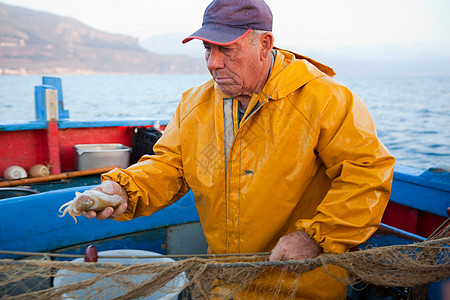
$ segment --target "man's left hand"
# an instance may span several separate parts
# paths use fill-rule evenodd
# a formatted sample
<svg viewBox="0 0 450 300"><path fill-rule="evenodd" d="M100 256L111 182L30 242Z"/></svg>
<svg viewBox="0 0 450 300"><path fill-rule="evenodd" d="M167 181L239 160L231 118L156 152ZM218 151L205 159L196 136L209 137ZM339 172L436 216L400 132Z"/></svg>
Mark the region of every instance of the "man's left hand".
<svg viewBox="0 0 450 300"><path fill-rule="evenodd" d="M297 231L289 234L281 238L280 239L270 255L269 260L272 261L295 260L299 260L316 257L322 252L322 248L311 238L303 231ZM301 273L307 271L303 268L299 267L287 267L287 270L293 272Z"/></svg>

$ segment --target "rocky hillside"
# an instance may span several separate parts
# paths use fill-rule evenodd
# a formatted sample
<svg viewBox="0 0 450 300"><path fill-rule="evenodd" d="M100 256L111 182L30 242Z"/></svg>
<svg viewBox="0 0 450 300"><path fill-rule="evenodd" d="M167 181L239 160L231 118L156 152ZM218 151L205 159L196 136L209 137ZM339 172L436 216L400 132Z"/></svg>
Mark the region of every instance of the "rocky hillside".
<svg viewBox="0 0 450 300"><path fill-rule="evenodd" d="M161 73L197 73L205 71L204 62L200 59L178 56L160 55L148 52L139 46L138 40L129 36L106 33L87 26L72 18L62 17L53 14L7 5L0 3L0 74L80 74L103 73L138 73L142 74Z"/></svg>

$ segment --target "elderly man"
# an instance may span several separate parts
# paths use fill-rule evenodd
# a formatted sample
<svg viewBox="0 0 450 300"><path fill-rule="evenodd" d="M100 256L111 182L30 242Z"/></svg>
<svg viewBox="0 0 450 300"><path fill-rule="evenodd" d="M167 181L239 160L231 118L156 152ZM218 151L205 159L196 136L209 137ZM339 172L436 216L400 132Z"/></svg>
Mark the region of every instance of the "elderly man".
<svg viewBox="0 0 450 300"><path fill-rule="evenodd" d="M108 208L99 213L91 212L85 213L88 218L114 218L121 221L151 214L175 202L189 190L193 191L200 219L211 253L238 253L271 252L270 261L310 258L323 253L341 253L367 240L378 227L389 198L394 163L394 159L378 139L373 122L363 102L347 88L332 80L333 70L312 60L289 51L273 48L272 15L268 6L261 0L215 0L206 8L202 28L182 42L199 39L204 43L207 67L213 78L201 86L185 92L179 105L159 142L154 146L155 156L143 156L140 162L124 170L117 169L103 175L104 182L97 188L109 193L117 193L127 199L127 203L116 209ZM243 299L285 297L295 291L297 298L316 299L345 299L346 286L320 268L300 275L291 272L285 273L271 268L237 297ZM336 276L345 276L345 271L330 265L329 272Z"/></svg>

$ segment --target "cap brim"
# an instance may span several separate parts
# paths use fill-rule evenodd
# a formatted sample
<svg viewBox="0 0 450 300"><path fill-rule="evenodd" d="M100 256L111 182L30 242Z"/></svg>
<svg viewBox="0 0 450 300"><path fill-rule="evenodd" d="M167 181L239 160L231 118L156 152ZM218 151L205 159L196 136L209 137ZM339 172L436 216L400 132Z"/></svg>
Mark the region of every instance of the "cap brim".
<svg viewBox="0 0 450 300"><path fill-rule="evenodd" d="M236 28L232 27L228 27L217 25L208 24L204 26L194 33L182 41L183 44L188 42L194 39L199 39L206 42L214 44L223 46L230 45L238 41L248 34L252 30L250 29Z"/></svg>

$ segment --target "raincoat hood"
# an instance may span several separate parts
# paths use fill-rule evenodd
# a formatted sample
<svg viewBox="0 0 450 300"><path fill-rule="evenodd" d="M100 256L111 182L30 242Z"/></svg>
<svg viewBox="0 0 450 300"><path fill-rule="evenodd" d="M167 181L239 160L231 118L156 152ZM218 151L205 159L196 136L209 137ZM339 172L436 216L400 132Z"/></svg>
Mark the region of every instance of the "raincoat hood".
<svg viewBox="0 0 450 300"><path fill-rule="evenodd" d="M283 55L283 59L275 60L270 77L263 88L263 92L270 93L270 97L275 100L280 99L299 88L313 79L327 75L332 77L336 74L333 69L310 58L296 53L287 51L276 47L273 48ZM303 76L296 76L296 74L303 74Z"/></svg>

